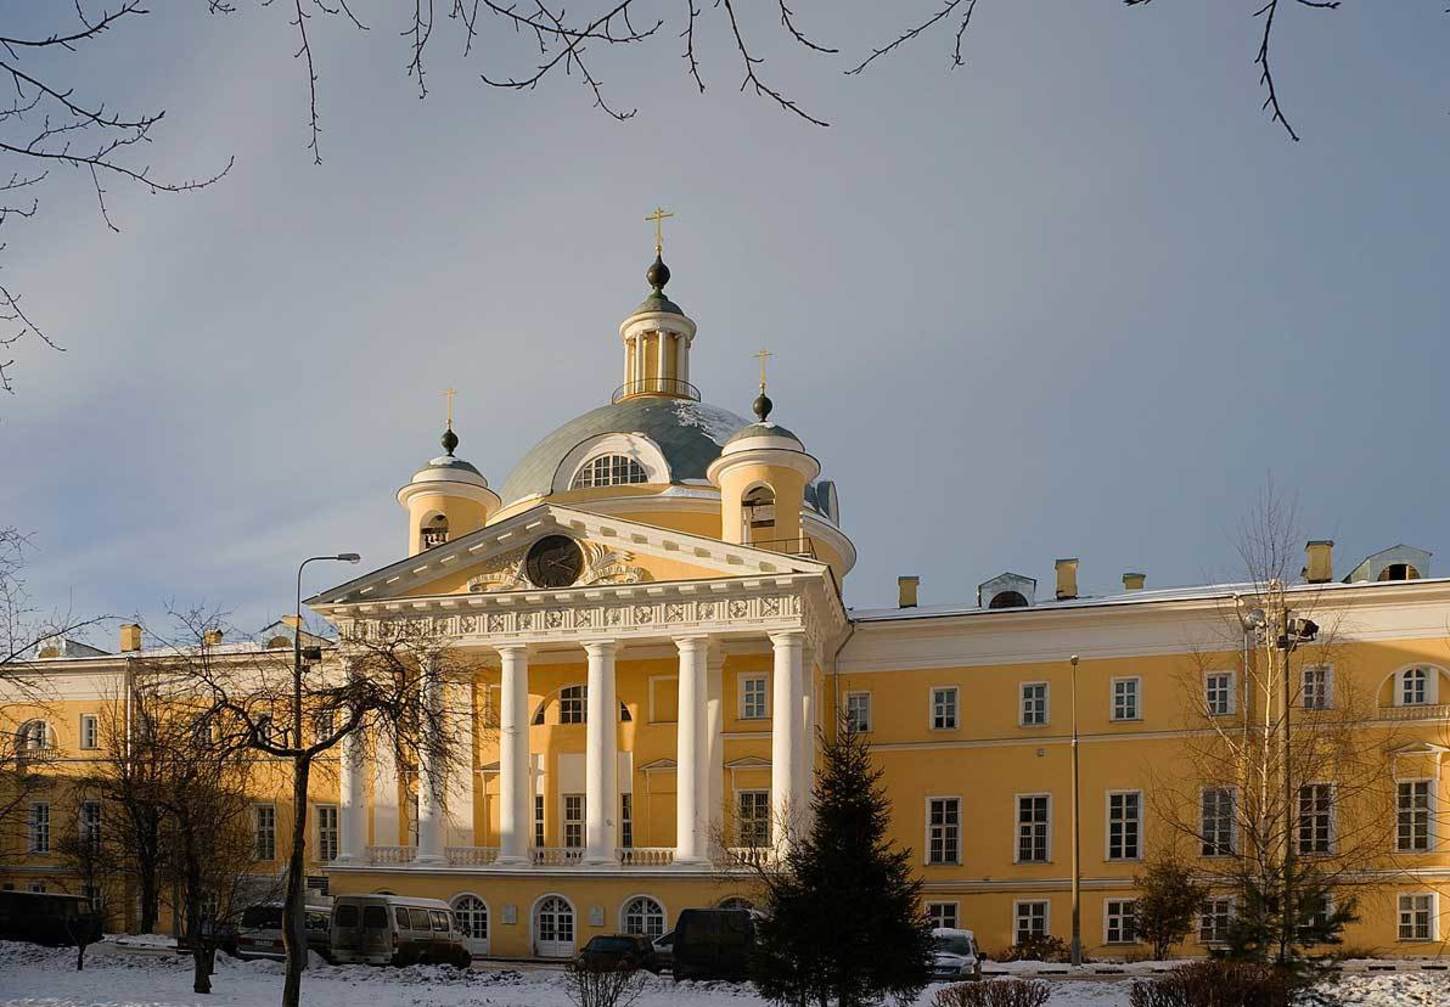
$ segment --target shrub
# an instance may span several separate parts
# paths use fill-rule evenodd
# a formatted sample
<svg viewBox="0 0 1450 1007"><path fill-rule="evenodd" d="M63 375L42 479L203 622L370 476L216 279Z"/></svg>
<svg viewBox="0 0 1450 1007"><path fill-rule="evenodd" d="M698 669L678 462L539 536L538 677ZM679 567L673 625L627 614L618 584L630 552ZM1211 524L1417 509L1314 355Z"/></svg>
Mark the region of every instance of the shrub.
<svg viewBox="0 0 1450 1007"><path fill-rule="evenodd" d="M1044 982L1015 979L1001 979L947 986L936 992L931 1007L1043 1007L1050 995L1050 987Z"/></svg>
<svg viewBox="0 0 1450 1007"><path fill-rule="evenodd" d="M1011 962L1030 960L1057 963L1067 962L1070 958L1070 947L1061 939L1052 935L1043 935L1025 940L1011 946L998 960Z"/></svg>
<svg viewBox="0 0 1450 1007"><path fill-rule="evenodd" d="M1139 894L1136 906L1136 928L1139 938L1150 943L1154 959L1166 959L1172 946L1180 942L1190 933L1209 892L1206 886L1196 881L1193 873L1187 865L1170 858L1163 858L1149 865L1144 873L1133 879Z"/></svg>
<svg viewBox="0 0 1450 1007"><path fill-rule="evenodd" d="M1211 960L1184 965L1161 977L1134 981L1129 998L1130 1007L1288 1007L1294 987L1292 978L1287 972L1270 966L1246 962Z"/></svg>
<svg viewBox="0 0 1450 1007"><path fill-rule="evenodd" d="M566 967L566 990L570 1000L578 1007L627 1007L640 997L645 987L645 973L631 968L608 969L591 967L576 959Z"/></svg>

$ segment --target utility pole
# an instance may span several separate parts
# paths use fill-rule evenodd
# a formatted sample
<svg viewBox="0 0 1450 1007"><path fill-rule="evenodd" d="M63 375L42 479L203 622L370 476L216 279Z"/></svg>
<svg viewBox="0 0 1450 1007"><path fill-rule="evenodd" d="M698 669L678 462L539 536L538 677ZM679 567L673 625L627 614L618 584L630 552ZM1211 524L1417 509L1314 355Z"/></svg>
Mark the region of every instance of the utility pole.
<svg viewBox="0 0 1450 1007"><path fill-rule="evenodd" d="M1080 884L1081 880L1080 857L1081 830L1080 821L1080 783L1077 687L1078 654L1070 656L1071 674L1071 706L1072 726L1071 749L1071 813L1073 836L1071 867L1071 923L1072 929L1070 950L1072 966L1080 966L1082 962Z"/></svg>

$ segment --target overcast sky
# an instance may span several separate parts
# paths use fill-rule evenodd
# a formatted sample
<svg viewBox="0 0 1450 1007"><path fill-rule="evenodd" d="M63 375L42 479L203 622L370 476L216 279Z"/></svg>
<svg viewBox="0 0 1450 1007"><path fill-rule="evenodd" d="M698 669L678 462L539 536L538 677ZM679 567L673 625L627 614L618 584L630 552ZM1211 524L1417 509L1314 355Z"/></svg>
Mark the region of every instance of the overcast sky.
<svg viewBox="0 0 1450 1007"><path fill-rule="evenodd" d="M948 69L949 33L925 36L860 77L843 77L844 60L787 49L766 11L748 18L769 81L833 125L820 130L737 88L741 71L716 7L703 5L703 96L687 80L673 29L626 52L591 51L615 103L640 113L626 124L604 117L571 78L518 94L483 87L479 71L526 72L533 57L497 25L466 62L451 25L439 25L426 101L405 77L398 2L355 2L371 32L315 18L325 165L306 152L306 91L285 10L243 3L235 17L204 16L196 3L158 2L148 23L111 33L82 85L121 80L107 105L167 109L146 160L170 176L205 174L236 155L229 177L199 194L153 198L114 184L109 199L121 233L107 232L79 178L62 171L36 219L9 232L3 276L67 351L21 348L16 395L0 399L0 520L32 533L30 589L44 605L160 620L168 603L220 607L250 631L289 609L296 562L309 554L356 549L370 568L402 556L407 528L393 493L437 447L444 387L456 386L460 451L498 487L525 450L556 425L607 400L623 369L616 324L641 299L652 240L643 215L658 203L678 214L666 233L672 295L700 325L691 372L707 401L748 413L758 346L771 347L774 418L797 432L839 486L845 529L861 551L845 593L855 607L894 603L897 574L921 575L923 604L969 600L978 583L1006 569L1036 577L1050 594L1054 557L1079 555L1085 590L1111 591L1131 568L1159 587L1236 574L1231 531L1268 473L1299 499L1306 536L1335 538L1338 573L1369 552L1403 541L1450 557L1446 309L1450 19L1440 2L1349 3L1337 12L1284 9L1276 43L1280 93L1305 141L1294 145L1259 111L1253 3L1199 0L1128 9L1114 0L982 2L966 42L967 66ZM933 4L797 0L798 23L858 55ZM309 591L357 571L312 569Z"/></svg>

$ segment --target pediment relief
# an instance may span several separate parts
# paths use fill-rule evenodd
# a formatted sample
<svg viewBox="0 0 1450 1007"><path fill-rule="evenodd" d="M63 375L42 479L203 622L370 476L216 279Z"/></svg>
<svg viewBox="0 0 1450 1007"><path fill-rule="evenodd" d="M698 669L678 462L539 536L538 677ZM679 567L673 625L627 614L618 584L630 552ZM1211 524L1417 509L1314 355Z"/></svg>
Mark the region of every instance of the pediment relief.
<svg viewBox="0 0 1450 1007"><path fill-rule="evenodd" d="M583 568L577 580L570 586L621 585L647 582L654 579L649 570L639 564L634 553L581 539L578 543L583 554ZM466 583L468 593L484 593L546 588L530 581L527 569L528 544L494 556L478 567Z"/></svg>

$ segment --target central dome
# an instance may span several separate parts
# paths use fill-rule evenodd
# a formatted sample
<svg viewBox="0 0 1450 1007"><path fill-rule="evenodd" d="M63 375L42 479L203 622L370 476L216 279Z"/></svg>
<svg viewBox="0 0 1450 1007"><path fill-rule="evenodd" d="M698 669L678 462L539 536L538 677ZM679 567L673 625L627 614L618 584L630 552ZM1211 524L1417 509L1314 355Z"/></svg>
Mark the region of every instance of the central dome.
<svg viewBox="0 0 1450 1007"><path fill-rule="evenodd" d="M729 437L748 423L741 416L719 407L687 399L650 396L627 399L592 410L560 426L537 443L514 468L503 485L501 495L505 506L532 496L546 496L552 492L559 467L581 443L606 434L640 435L655 444L666 459L671 483L706 480L706 469L720 454Z"/></svg>

